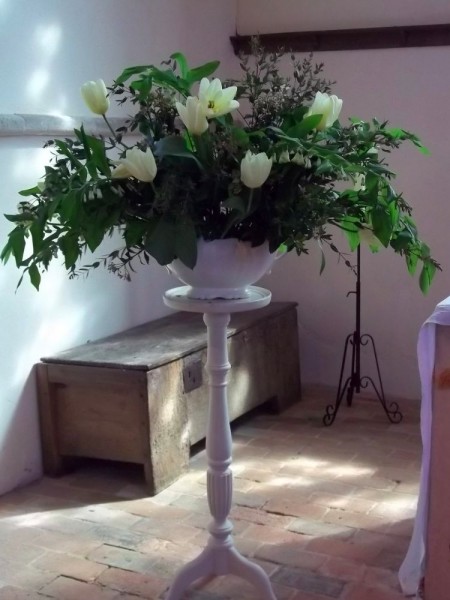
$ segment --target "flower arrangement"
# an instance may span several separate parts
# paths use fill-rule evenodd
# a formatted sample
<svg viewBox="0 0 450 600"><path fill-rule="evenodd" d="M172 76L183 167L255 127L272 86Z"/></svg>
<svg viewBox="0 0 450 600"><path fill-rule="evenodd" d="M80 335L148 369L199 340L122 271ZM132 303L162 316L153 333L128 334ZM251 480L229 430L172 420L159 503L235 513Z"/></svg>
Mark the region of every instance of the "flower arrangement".
<svg viewBox="0 0 450 600"><path fill-rule="evenodd" d="M292 55L293 74L283 77L278 66L282 53L267 54L255 40L251 57L241 57L242 79L223 83L212 76L220 63L213 61L191 69L182 53L176 53L159 67L151 65L126 68L108 89L102 81L84 83L81 92L88 107L108 124L110 136L89 135L82 127L74 130L73 138L49 140L48 144L55 152L42 180L35 187L19 192L24 198L15 214L5 215L14 226L0 256L5 263L11 256L24 273L38 289L43 271L61 254L70 278L101 266L129 280L136 259L147 264L152 257L163 266L177 258L192 269L196 264L198 239L210 240L234 238L255 246L268 242L271 253L281 249L306 254L309 239L338 253L350 267L348 258L333 243L330 225L345 231L353 251L364 238L373 249L380 244L403 256L412 275L421 264L419 281L422 292L426 292L438 267L427 245L420 240L410 207L391 184L393 177L384 156L407 140L426 153L417 135L373 119L370 123L352 118L346 126L338 121L343 101L331 94L331 83L322 77L323 64L314 65L311 57L299 60ZM134 110L123 126L114 130L106 116L112 99ZM79 259L88 251L94 252L108 235L118 242L115 251L79 268ZM128 133L140 135L130 147Z"/></svg>

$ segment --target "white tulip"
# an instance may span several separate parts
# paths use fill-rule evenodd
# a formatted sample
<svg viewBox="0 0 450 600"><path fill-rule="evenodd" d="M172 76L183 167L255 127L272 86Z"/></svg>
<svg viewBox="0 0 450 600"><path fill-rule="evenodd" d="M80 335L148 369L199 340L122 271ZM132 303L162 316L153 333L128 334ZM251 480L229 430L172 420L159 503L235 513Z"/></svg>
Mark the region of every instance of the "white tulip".
<svg viewBox="0 0 450 600"><path fill-rule="evenodd" d="M334 95L329 95L326 93L317 92L313 103L305 116L309 116L318 114L322 115L322 118L318 125L316 126L318 130L323 130L326 128L331 126L338 118L342 108L343 101Z"/></svg>
<svg viewBox="0 0 450 600"><path fill-rule="evenodd" d="M356 191L365 191L366 187L365 186L365 175L363 174L359 174L354 177L354 183L353 190Z"/></svg>
<svg viewBox="0 0 450 600"><path fill-rule="evenodd" d="M120 178L133 177L144 182L152 182L156 176L157 170L155 159L151 150L148 147L145 152L136 147L134 147L126 151L125 157L115 161L116 167L111 173L112 178Z"/></svg>
<svg viewBox="0 0 450 600"><path fill-rule="evenodd" d="M208 123L204 107L197 97L189 96L186 101L186 106L179 102L176 102L176 108L181 119L190 134L195 135L200 135L208 129Z"/></svg>
<svg viewBox="0 0 450 600"><path fill-rule="evenodd" d="M88 108L94 113L100 115L104 115L108 111L110 103L107 94L107 90L103 80L101 79L95 81L89 81L83 84L81 88L81 94Z"/></svg>
<svg viewBox="0 0 450 600"><path fill-rule="evenodd" d="M239 102L233 99L237 92L237 87L233 86L223 89L221 81L216 78L210 82L207 78L203 78L200 83L198 96L199 100L203 107L207 118L217 117L226 114L239 107Z"/></svg>
<svg viewBox="0 0 450 600"><path fill-rule="evenodd" d="M249 188L256 188L261 187L268 177L270 173L272 165L272 158L268 158L267 154L263 152L256 154L250 153L252 152L248 150L241 162L241 181Z"/></svg>

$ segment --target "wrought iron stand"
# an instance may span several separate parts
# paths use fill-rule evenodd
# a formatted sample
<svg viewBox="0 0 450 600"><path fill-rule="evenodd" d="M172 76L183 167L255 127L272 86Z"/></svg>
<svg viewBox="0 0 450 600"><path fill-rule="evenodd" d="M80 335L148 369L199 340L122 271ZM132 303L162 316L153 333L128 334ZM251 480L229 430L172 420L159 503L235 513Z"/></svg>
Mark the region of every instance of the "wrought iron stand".
<svg viewBox="0 0 450 600"><path fill-rule="evenodd" d="M392 402L388 405L385 398L374 339L370 334L361 334L361 291L360 268L360 245L357 249L357 273L356 290L349 291L347 295L356 294L356 324L355 331L347 336L345 343L338 388L335 403L327 406L323 421L324 425L329 426L333 424L338 412L345 393L348 406L352 406L354 393L360 393L361 389L365 389L371 384L390 422L395 423L400 423L403 417L397 402ZM361 376L361 347L370 344L373 350L379 386L375 383L370 376ZM351 372L343 384L343 378L346 365L349 346L352 346L351 365Z"/></svg>

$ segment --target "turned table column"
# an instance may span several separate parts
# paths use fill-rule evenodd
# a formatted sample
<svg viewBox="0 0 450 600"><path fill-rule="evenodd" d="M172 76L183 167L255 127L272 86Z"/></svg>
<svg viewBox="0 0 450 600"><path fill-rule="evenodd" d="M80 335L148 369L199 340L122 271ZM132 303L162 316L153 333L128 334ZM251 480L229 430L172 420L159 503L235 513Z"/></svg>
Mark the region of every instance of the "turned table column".
<svg viewBox="0 0 450 600"><path fill-rule="evenodd" d="M203 313L208 335L207 342L207 362L206 367L209 378L209 412L206 436L206 450L208 463L207 476L207 492L209 508L212 518L209 528L210 535L207 545L197 558L184 566L178 573L169 591L167 600L180 600L187 587L197 579L208 576L234 574L252 583L258 589L261 600L276 600L268 576L260 566L243 557L234 546L232 535L232 525L228 517L231 508L233 487L231 466L232 458L232 440L228 414L227 393L228 373L231 367L228 360L227 339L227 328L231 313L260 308L270 303L271 295L266 289L251 286L247 298L228 300L221 299L207 300L196 299L186 296L190 288L186 287L175 288L166 292L163 301L169 306L177 310Z"/></svg>

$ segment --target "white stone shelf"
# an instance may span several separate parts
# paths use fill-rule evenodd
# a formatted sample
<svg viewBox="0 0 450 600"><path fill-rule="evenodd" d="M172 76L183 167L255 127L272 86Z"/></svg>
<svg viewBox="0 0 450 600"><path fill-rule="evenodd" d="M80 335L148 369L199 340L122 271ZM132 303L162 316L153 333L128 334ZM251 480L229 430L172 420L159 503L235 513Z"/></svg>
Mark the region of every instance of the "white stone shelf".
<svg viewBox="0 0 450 600"><path fill-rule="evenodd" d="M73 136L73 129L78 128L83 124L87 133L109 137L111 136L111 132L101 117L79 117L33 114L0 114L0 137L40 136L48 138L52 136L67 137ZM125 124L125 119L116 117L107 118L114 130Z"/></svg>

